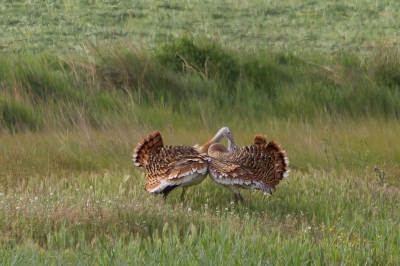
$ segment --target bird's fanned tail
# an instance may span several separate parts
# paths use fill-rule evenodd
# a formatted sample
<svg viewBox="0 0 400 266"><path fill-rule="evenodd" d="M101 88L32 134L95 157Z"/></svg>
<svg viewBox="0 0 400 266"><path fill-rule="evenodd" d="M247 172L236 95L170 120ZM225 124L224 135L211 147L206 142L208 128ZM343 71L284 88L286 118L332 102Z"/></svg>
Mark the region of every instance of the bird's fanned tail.
<svg viewBox="0 0 400 266"><path fill-rule="evenodd" d="M152 154L156 153L159 149L163 148L163 142L162 137L158 130L153 132L153 133L148 135L147 138L143 139L135 148L133 152L133 159L135 166L142 167L146 167L149 163L149 155Z"/></svg>

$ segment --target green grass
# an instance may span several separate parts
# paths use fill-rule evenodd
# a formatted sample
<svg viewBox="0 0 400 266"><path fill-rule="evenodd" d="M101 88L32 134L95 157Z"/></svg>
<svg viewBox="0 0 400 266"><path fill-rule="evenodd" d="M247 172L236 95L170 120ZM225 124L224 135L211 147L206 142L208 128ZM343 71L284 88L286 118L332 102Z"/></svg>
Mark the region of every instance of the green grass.
<svg viewBox="0 0 400 266"><path fill-rule="evenodd" d="M300 265L309 263L328 264L338 264L397 265L398 261L398 189L377 185L374 181L336 172L312 171L306 173L294 171L291 178L281 184L275 194L268 198L258 192L245 192L246 203L242 206L235 206L229 203L231 195L208 180L200 186L191 189L186 203L181 206L175 193L165 204L161 198L148 195L142 188L142 176L133 176L129 173L107 172L103 174L83 174L60 178L57 174L41 180L34 178L16 187L14 192L2 197L2 258L4 264L16 263L23 264L28 260L43 264L85 263L112 264L162 264L195 265L200 263L229 265L266 264Z"/></svg>
<svg viewBox="0 0 400 266"><path fill-rule="evenodd" d="M36 52L47 50L68 52L75 51L82 54L86 54L86 46L88 42L96 45L111 44L117 39L126 38L138 44L151 49L159 41L170 41L183 34L189 33L195 36L205 36L235 50L251 51L256 50L287 50L310 54L339 54L343 52L366 51L374 49L377 43L384 41L397 43L399 23L399 3L395 1L356 0L352 1L300 1L291 0L283 2L258 0L254 1L223 0L215 1L166 1L154 0L144 2L120 1L61 1L54 0L50 1L6 1L2 4L0 21L2 36L1 46L4 51L19 52L31 51Z"/></svg>
<svg viewBox="0 0 400 266"><path fill-rule="evenodd" d="M160 45L155 52L151 53L126 42L122 42L112 47L105 46L91 47L92 57L86 58L75 55L54 55L46 52L38 55L15 55L11 57L1 56L3 81L0 113L0 127L11 132L20 132L26 130L41 130L88 126L100 129L134 124L145 125L153 118L152 125L162 126L167 118L180 123L185 114L199 128L220 125L233 112L240 115L233 118L240 122L245 118L251 125L255 119L267 120L273 117L311 122L315 119L374 117L399 118L400 98L398 87L400 64L397 48L384 46L369 56L343 53L340 57L330 58L317 56L301 57L289 52L265 53L237 53L232 50L225 50L214 42L185 36L167 44Z"/></svg>
<svg viewBox="0 0 400 266"><path fill-rule="evenodd" d="M3 135L0 142L1 182L0 208L3 214L0 220L2 264L22 264L31 261L41 264L133 264L168 264L173 262L179 265L214 264L301 265L309 263L328 264L398 265L399 218L398 179L400 150L393 144L396 140L397 124L392 122L376 125L374 120L358 123L350 122L324 127L296 124L276 120L264 125L254 125L254 132L233 128L239 146L251 143L253 133L265 133L282 144L291 160L292 169L290 177L279 185L276 192L270 198L257 191L243 191L246 203L237 206L232 205L232 194L208 179L199 186L190 189L185 204L179 202L179 191L171 194L166 202L147 193L142 187L144 176L141 171L133 166L130 156L133 147L150 129L123 129L103 131L88 130L44 133L28 133L16 135ZM182 125L181 129L163 128L162 133L167 144L192 144L205 141L212 136L215 130L192 131ZM387 174L382 180L373 170L374 164Z"/></svg>
<svg viewBox="0 0 400 266"><path fill-rule="evenodd" d="M330 1L184 1L72 1L3 1L0 8L0 265L47 265L51 264L100 265L399 265L399 230L400 148L398 142L400 107L400 60L398 49L399 4L394 1ZM209 139L223 126L230 126L240 147L251 144L255 134L264 134L280 143L290 159L291 176L280 184L270 198L257 191L242 191L245 201L243 205L232 205L232 194L208 179L188 191L184 205L179 202L179 191L171 193L166 202L143 189L144 173L132 164L131 153L137 142L156 129L160 130L167 145L200 145Z"/></svg>

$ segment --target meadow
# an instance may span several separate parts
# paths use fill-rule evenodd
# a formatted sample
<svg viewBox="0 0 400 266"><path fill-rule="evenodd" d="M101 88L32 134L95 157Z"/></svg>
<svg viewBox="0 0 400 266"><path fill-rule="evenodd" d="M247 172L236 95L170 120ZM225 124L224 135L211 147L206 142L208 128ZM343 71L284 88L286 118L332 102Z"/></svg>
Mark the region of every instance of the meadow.
<svg viewBox="0 0 400 266"><path fill-rule="evenodd" d="M400 3L393 1L227 1L94 1L10 1L0 3L0 265L261 265L400 265L400 225L400 145L398 139L400 128L400 61L398 41ZM131 158L133 148L144 137L156 129L160 130L165 143L172 145L192 145L209 140L223 125L232 128L238 147L251 144L256 133L277 141L288 154L291 171L289 177L281 182L273 195L267 196L257 191L242 191L245 202L236 206L230 193L207 178L203 183L188 190L184 204L179 201L180 191L172 192L164 203L161 196L150 195L143 188L144 172L133 165Z"/></svg>

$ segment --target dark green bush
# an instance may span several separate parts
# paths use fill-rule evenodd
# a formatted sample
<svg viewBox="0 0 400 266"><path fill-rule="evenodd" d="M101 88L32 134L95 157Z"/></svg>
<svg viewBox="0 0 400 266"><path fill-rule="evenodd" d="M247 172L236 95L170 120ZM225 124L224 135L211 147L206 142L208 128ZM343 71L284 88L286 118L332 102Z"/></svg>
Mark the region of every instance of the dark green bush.
<svg viewBox="0 0 400 266"><path fill-rule="evenodd" d="M0 128L6 129L12 132L19 131L26 129L32 130L34 131L40 127L40 123L35 117L31 111L27 107L24 103L21 103L14 100L7 100L0 95Z"/></svg>

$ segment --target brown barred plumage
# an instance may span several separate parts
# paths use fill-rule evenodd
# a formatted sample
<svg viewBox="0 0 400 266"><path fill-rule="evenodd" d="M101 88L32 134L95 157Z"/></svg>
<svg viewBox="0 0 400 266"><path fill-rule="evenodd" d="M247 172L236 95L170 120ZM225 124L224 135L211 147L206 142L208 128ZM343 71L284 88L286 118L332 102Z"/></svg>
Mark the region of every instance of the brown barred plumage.
<svg viewBox="0 0 400 266"><path fill-rule="evenodd" d="M235 198L235 202L239 201L243 201L243 197L240 195L239 188L253 189L257 189L269 194L276 190L275 188L282 179L288 176L288 166L289 162L285 153L275 141L270 141L267 145L267 138L257 134L254 139L254 144L240 148L237 152L229 152L222 144L214 144L210 146L208 153L211 158L209 165L209 171L210 175L215 182L223 185L233 193Z"/></svg>
<svg viewBox="0 0 400 266"><path fill-rule="evenodd" d="M183 202L184 196L185 188L194 185L198 184L203 181L207 174L209 158L206 153L199 153L194 147L188 146L164 146L161 135L157 130L146 138L142 140L134 150L133 155L133 160L136 166L145 168L146 172L146 180L144 184L145 188L148 192L157 194L161 193L165 199L171 191L179 187L183 188L181 199Z"/></svg>

